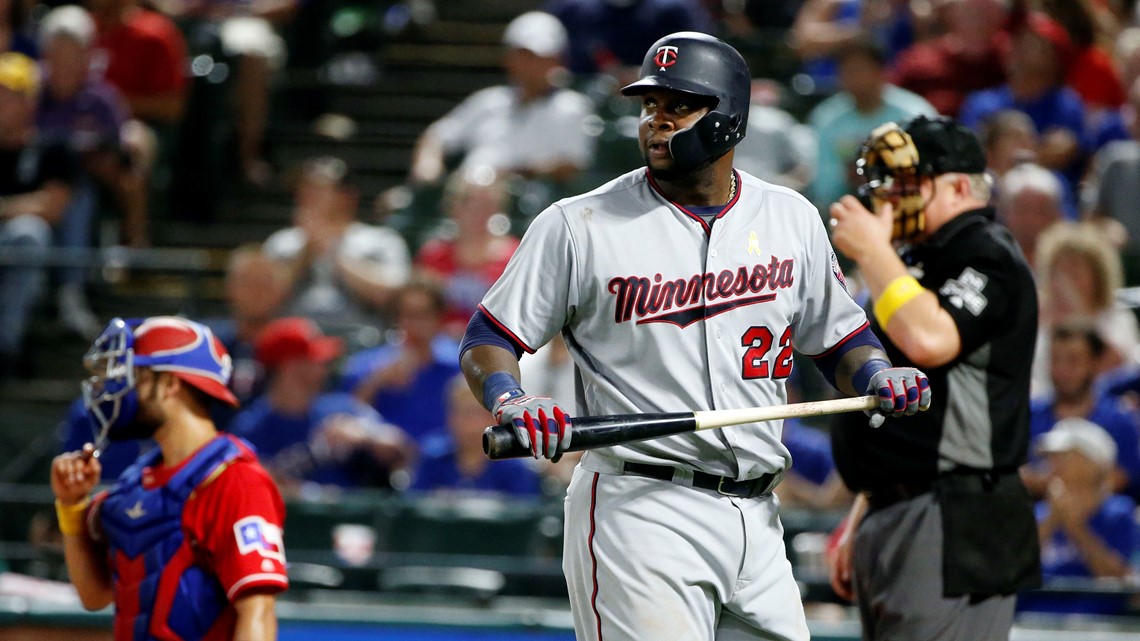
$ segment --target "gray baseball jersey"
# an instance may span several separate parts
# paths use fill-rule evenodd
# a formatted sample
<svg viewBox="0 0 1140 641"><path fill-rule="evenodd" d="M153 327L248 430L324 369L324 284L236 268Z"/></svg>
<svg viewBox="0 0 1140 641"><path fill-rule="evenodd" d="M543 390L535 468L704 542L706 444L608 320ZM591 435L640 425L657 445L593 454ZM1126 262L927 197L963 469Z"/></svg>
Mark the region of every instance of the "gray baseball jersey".
<svg viewBox="0 0 1140 641"><path fill-rule="evenodd" d="M842 274L818 212L802 195L739 172L737 198L710 226L697 215L667 200L644 169L635 170L583 195L559 201L536 217L502 276L483 299L483 311L531 352L562 331L578 369L578 408L586 414L684 411L778 405L786 402L785 381L792 371L792 348L814 357L832 350L867 324L866 315L845 290ZM791 458L780 440L780 421L679 435L599 451L626 461L689 467L717 475L748 479L785 469Z"/></svg>

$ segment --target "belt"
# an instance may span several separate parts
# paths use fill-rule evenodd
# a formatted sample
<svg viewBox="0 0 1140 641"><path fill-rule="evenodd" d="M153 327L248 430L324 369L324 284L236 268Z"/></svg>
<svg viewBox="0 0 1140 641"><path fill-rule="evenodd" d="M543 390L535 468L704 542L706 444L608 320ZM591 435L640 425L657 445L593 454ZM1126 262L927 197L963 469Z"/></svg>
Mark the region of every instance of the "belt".
<svg viewBox="0 0 1140 641"><path fill-rule="evenodd" d="M898 483L874 489L868 492L868 501L873 509L881 509L902 501L910 500L932 491L934 485L929 481L923 482Z"/></svg>
<svg viewBox="0 0 1140 641"><path fill-rule="evenodd" d="M713 491L726 496L742 498L751 498L770 494L777 484L781 475L774 473L765 474L755 479L738 481L729 477L719 476L697 471L692 471L692 487ZM674 482L674 476L677 469L670 466L625 462L622 473L652 478L665 481Z"/></svg>

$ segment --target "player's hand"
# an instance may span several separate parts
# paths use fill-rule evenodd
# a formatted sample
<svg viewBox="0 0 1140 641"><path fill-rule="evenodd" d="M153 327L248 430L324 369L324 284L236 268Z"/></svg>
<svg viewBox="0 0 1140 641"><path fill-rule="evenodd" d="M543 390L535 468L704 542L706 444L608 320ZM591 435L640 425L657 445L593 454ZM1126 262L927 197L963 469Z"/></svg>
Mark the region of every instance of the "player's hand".
<svg viewBox="0 0 1140 641"><path fill-rule="evenodd" d="M64 505L74 504L86 498L98 484L101 478L101 465L96 457L92 456L93 446L89 450L71 452L59 455L53 459L51 469L51 487L56 498Z"/></svg>
<svg viewBox="0 0 1140 641"><path fill-rule="evenodd" d="M512 427L516 438L523 446L529 448L535 458L545 458L557 461L570 445L572 428L571 416L563 410L550 397L523 395L496 402L492 410L492 414L500 424Z"/></svg>
<svg viewBox="0 0 1140 641"><path fill-rule="evenodd" d="M929 409L931 402L931 394L929 380L923 372L915 368L905 367L893 367L880 370L871 377L866 394L878 396L880 403L879 408L866 412L871 417L870 426L876 428L881 426L887 416L898 417Z"/></svg>

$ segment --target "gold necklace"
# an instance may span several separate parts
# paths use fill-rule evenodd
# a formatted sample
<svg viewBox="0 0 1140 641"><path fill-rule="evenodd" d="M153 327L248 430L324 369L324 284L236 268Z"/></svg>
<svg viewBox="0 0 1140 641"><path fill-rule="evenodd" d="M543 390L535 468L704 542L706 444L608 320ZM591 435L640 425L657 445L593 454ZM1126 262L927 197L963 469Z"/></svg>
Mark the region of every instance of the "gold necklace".
<svg viewBox="0 0 1140 641"><path fill-rule="evenodd" d="M734 171L730 176L731 177L730 190L729 196L727 202L732 202L736 194L737 188L737 180Z"/></svg>

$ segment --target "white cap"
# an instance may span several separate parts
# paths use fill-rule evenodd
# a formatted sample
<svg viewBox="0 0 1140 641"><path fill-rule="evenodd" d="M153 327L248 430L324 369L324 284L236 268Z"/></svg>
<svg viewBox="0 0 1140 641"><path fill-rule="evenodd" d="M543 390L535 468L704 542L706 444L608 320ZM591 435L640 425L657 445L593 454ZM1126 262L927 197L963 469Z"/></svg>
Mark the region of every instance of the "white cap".
<svg viewBox="0 0 1140 641"><path fill-rule="evenodd" d="M38 35L39 46L45 47L52 38L61 35L71 37L85 48L91 46L94 42L96 27L95 23L88 11L79 6L65 5L52 10L45 15L40 24Z"/></svg>
<svg viewBox="0 0 1140 641"><path fill-rule="evenodd" d="M1075 417L1059 420L1053 428L1042 436L1037 449L1043 453L1076 451L1084 455L1102 468L1111 468L1116 464L1117 446L1108 432L1098 425L1082 418Z"/></svg>
<svg viewBox="0 0 1140 641"><path fill-rule="evenodd" d="M508 24L503 37L503 44L508 47L528 50L539 56L548 58L561 57L568 43L567 33L561 22L554 16L548 13L537 11L520 14Z"/></svg>

